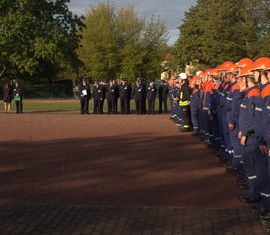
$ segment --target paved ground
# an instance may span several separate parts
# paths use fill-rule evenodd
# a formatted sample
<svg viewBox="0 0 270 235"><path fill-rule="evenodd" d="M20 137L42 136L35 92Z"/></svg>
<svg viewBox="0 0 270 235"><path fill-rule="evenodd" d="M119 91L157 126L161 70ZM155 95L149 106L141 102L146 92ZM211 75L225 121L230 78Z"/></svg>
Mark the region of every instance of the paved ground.
<svg viewBox="0 0 270 235"><path fill-rule="evenodd" d="M180 208L142 207L109 207L71 206L47 205L29 204L4 208L0 212L0 235L9 234L35 234L39 235L58 234L65 235L69 234L76 235L82 234L101 235L173 235L235 235L259 235L264 234L260 224L257 219L244 209L202 209Z"/></svg>
<svg viewBox="0 0 270 235"><path fill-rule="evenodd" d="M258 219L249 213L246 206L237 201L238 196L248 192L238 190L233 176L226 173L216 160L212 150L200 144L197 139L189 134L180 134L167 115L142 116L132 115L125 116L119 115L80 115L76 113L26 113L22 115L0 115L0 234L89 234L93 235L102 234L149 234L153 235L164 234L222 234L227 235L244 234L264 234Z"/></svg>

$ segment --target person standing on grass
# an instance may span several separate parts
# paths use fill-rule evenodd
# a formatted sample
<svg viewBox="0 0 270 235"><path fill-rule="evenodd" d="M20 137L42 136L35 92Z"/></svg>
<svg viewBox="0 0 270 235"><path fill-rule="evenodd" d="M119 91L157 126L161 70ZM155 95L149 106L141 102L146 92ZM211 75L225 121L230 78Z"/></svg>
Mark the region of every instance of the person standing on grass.
<svg viewBox="0 0 270 235"><path fill-rule="evenodd" d="M157 89L154 83L154 80L151 80L149 86L147 88L147 93L146 97L148 101L148 114L155 114L155 102L157 91Z"/></svg>
<svg viewBox="0 0 270 235"><path fill-rule="evenodd" d="M91 98L90 86L87 83L86 79L83 79L82 82L79 87L80 97L81 110L81 114L89 114L89 101Z"/></svg>
<svg viewBox="0 0 270 235"><path fill-rule="evenodd" d="M159 105L159 114L161 114L163 110L162 109L163 104L164 106L164 112L166 113L168 112L167 103L167 96L168 98L169 89L167 85L165 85L165 81L163 80L161 80L160 85L158 89Z"/></svg>
<svg viewBox="0 0 270 235"><path fill-rule="evenodd" d="M93 113L96 114L101 114L103 113L101 107L102 103L101 103L103 99L103 87L101 86L99 81L95 81L93 89L93 95L94 105L94 109Z"/></svg>
<svg viewBox="0 0 270 235"><path fill-rule="evenodd" d="M109 81L109 84L106 90L106 95L108 110L108 114L116 114L115 102L116 98L116 88L114 84L113 85L113 81L111 78Z"/></svg>
<svg viewBox="0 0 270 235"><path fill-rule="evenodd" d="M23 113L23 90L18 81L16 81L15 84L15 86L13 90L13 94L15 102L16 108L16 113Z"/></svg>
<svg viewBox="0 0 270 235"><path fill-rule="evenodd" d="M3 88L3 95L4 107L5 113L10 113L11 108L12 94L12 90L11 86L7 83L6 83Z"/></svg>

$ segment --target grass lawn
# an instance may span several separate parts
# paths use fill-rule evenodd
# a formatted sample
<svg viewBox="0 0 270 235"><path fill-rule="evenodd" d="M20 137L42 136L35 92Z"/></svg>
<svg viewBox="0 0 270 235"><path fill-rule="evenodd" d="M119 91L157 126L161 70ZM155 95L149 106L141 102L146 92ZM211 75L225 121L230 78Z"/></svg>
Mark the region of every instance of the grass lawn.
<svg viewBox="0 0 270 235"><path fill-rule="evenodd" d="M51 100L47 99L43 100L30 99L27 99L23 100L23 107L25 111L79 111L80 109L80 101L78 100L73 99L61 100ZM13 109L15 108L14 105L15 105L13 101ZM92 108L92 102L89 103L91 103L90 108Z"/></svg>
<svg viewBox="0 0 270 235"><path fill-rule="evenodd" d="M23 109L26 111L46 111L50 112L57 111L80 111L80 100L72 99L63 99L59 100L55 99L56 100L44 99L26 99L24 100L23 101ZM135 104L133 98L130 103L131 111L135 111ZM89 105L89 111L92 112L93 110L93 100L90 100ZM104 112L107 112L107 102L105 99L104 106ZM158 111L158 99L156 99L155 106L155 110ZM12 101L12 110L16 109L15 108L14 105L15 107L14 101ZM118 100L118 110L120 110L120 103ZM169 101L168 102L168 108L170 108Z"/></svg>

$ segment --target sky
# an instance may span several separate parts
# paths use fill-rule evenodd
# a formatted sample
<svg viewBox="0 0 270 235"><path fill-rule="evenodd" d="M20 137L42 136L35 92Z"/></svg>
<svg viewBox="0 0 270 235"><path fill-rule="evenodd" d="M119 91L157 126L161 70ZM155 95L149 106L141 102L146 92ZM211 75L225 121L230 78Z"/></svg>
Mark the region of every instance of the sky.
<svg viewBox="0 0 270 235"><path fill-rule="evenodd" d="M175 43L178 38L179 34L178 28L183 21L185 12L192 6L196 5L196 0L114 0L110 0L118 7L128 5L134 5L140 16L146 16L149 20L152 15L159 16L164 21L169 32L170 38L168 44L171 45ZM70 0L69 6L71 11L75 14L80 15L86 13L87 9L89 9L91 5L95 6L101 3L107 2L107 0Z"/></svg>

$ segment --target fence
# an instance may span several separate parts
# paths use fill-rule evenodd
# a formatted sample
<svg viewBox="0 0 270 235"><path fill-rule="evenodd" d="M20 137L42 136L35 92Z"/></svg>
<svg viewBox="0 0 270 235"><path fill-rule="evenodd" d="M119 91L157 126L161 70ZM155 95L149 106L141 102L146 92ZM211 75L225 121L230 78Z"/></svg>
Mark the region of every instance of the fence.
<svg viewBox="0 0 270 235"><path fill-rule="evenodd" d="M74 96L74 90L72 81L68 80L65 80L61 81L53 82L49 84L37 84L39 85L32 84L28 84L24 85L24 96L25 98L38 99L60 99L73 98Z"/></svg>

